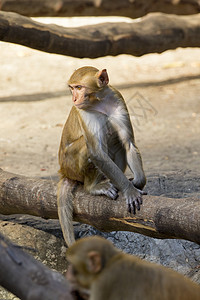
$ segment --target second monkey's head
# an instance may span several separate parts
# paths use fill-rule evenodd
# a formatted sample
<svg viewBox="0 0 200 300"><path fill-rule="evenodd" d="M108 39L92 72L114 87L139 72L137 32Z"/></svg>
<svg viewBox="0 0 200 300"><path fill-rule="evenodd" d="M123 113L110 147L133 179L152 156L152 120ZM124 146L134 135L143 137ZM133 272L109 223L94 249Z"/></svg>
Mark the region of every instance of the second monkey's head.
<svg viewBox="0 0 200 300"><path fill-rule="evenodd" d="M74 72L71 76L68 82L69 87L72 93L72 99L74 103L75 106L82 109L87 108L92 105L93 101L97 99L96 93L106 87L109 81L108 75L106 69L104 69L100 71L96 68L88 66L85 66L74 71Z"/></svg>

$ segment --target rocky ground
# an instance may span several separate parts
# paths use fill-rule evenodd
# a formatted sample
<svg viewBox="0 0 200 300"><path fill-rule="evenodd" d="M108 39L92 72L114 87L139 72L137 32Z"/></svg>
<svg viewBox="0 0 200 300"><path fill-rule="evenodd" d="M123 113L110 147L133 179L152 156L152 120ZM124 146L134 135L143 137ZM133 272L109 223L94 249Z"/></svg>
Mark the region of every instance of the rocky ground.
<svg viewBox="0 0 200 300"><path fill-rule="evenodd" d="M119 89L125 98L129 109L134 127L137 144L141 151L147 178L153 176L174 176L173 192L179 197L194 195L199 196L199 183L200 173L199 169L200 139L200 50L195 48L179 49L158 54L151 54L138 58L126 55L122 55L115 57L105 57L97 59L79 59L40 52L17 45L0 42L0 110L1 114L0 131L0 167L6 171L28 176L45 177L54 177L57 173L58 168L57 155L62 128L72 105L70 94L67 87L67 80L74 69L88 64L100 68L107 68L110 78L110 83ZM200 283L200 246L193 243L185 241L151 239L143 236L131 233L118 233L114 232L106 235L125 251L136 254L146 259L160 263L173 268L190 277ZM190 181L187 190L179 188L176 194L176 182L181 176L184 187L184 176L190 176ZM9 236L9 232L13 232L13 226L2 217L1 231ZM82 233L77 235L91 234L97 232L87 226L81 225ZM62 23L67 26L77 24L77 19L75 18L71 21L62 18ZM0 291L0 299L17 299L12 296ZM52 247L55 262L57 251ZM37 233L41 231L42 225L36 228ZM50 237L49 238L51 246L55 244ZM26 233L26 225L16 225L23 227ZM45 253L40 260L45 261ZM12 234L12 238L14 241L17 236ZM88 21L83 17L83 23ZM55 228L55 223L49 227ZM63 242L59 242L63 248ZM15 223L16 219L11 221ZM59 227L55 229L59 231Z"/></svg>

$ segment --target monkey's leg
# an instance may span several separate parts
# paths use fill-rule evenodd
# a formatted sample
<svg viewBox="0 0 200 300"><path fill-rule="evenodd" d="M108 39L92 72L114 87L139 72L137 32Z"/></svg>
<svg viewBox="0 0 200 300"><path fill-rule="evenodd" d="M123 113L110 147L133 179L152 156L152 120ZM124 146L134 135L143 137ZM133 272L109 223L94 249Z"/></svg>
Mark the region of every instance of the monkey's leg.
<svg viewBox="0 0 200 300"><path fill-rule="evenodd" d="M115 200L118 196L118 191L110 181L111 180L108 180L102 172L92 164L94 166L91 166L91 164L86 173L84 181L84 187L90 194L97 195L105 195L110 198Z"/></svg>
<svg viewBox="0 0 200 300"><path fill-rule="evenodd" d="M86 190L92 194L97 195L105 195L112 199L116 199L118 196L118 190L106 177L97 167L96 168L92 162L88 167L84 182L84 186ZM124 172L126 168L127 164L126 155L126 151L124 147L122 147L122 145L118 137L114 137L114 142L110 139L111 143L111 147L108 142L108 150L110 158L114 161L117 166Z"/></svg>
<svg viewBox="0 0 200 300"><path fill-rule="evenodd" d="M146 179L143 168L141 156L139 151L135 144L131 144L128 150L127 151L127 162L130 169L133 173L134 174L134 178L132 182L134 186L138 189L142 190L146 183Z"/></svg>
<svg viewBox="0 0 200 300"><path fill-rule="evenodd" d="M66 178L62 179L61 179L58 185L57 193L57 197L58 213L60 223L65 241L68 246L74 243L75 241L73 225L73 195L72 191L76 185L76 181L71 180Z"/></svg>

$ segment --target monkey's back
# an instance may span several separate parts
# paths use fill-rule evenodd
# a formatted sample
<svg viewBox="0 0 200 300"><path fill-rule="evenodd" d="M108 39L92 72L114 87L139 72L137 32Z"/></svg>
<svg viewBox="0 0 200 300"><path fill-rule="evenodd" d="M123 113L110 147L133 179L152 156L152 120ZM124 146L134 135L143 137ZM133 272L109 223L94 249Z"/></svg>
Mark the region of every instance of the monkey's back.
<svg viewBox="0 0 200 300"><path fill-rule="evenodd" d="M130 255L124 254L119 254L112 263L110 263L100 275L92 288L91 300L127 300L125 299L142 300L200 300L200 287L188 279L176 272L155 264L147 262ZM95 298L93 297L93 293L95 294Z"/></svg>
<svg viewBox="0 0 200 300"><path fill-rule="evenodd" d="M83 182L84 178L84 174L82 174L82 169L85 169L85 165L88 160L87 149L84 137L83 136L82 130L79 122L78 115L76 108L73 106L66 122L63 129L62 136L60 144L59 153L58 155L59 159L60 168L59 172L63 178L65 177Z"/></svg>

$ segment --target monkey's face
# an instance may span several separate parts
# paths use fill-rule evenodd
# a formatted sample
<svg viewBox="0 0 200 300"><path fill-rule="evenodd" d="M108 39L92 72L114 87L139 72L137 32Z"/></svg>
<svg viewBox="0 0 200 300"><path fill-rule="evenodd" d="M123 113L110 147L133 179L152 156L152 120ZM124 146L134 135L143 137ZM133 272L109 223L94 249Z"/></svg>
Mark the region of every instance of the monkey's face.
<svg viewBox="0 0 200 300"><path fill-rule="evenodd" d="M86 267L83 263L79 263L78 267L73 264L70 264L67 270L66 277L72 285L72 286L82 288L89 289L91 284L92 279L90 275L87 271Z"/></svg>
<svg viewBox="0 0 200 300"><path fill-rule="evenodd" d="M83 85L79 85L71 84L69 87L71 91L72 95L72 99L74 103L75 106L80 109L85 109L92 105L93 100L92 97L93 94L91 89Z"/></svg>
<svg viewBox="0 0 200 300"><path fill-rule="evenodd" d="M87 109L91 107L93 107L94 103L99 101L98 97L96 95L97 92L102 90L105 86L106 87L109 81L108 75L106 69L104 69L101 71L95 68L91 67L85 67L78 69L73 73L68 82L70 90L71 90L72 94L72 99L76 107L82 109Z"/></svg>

